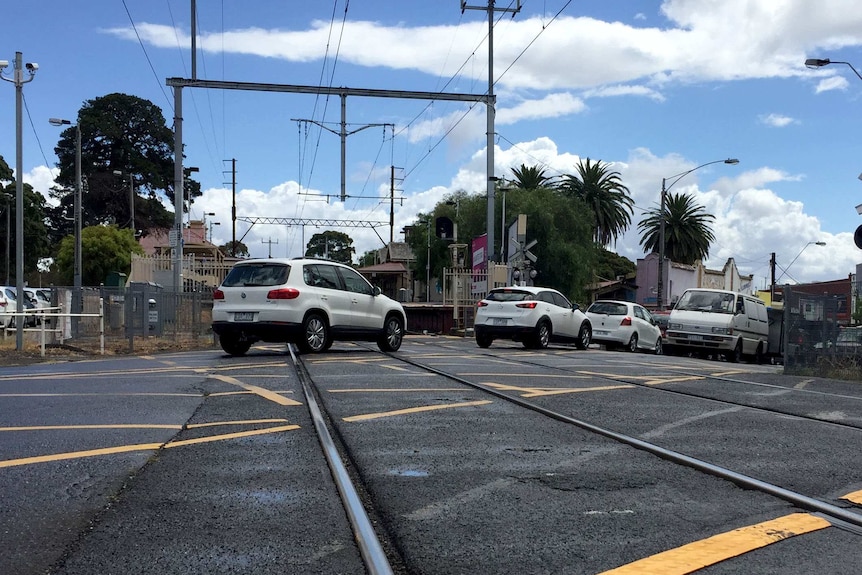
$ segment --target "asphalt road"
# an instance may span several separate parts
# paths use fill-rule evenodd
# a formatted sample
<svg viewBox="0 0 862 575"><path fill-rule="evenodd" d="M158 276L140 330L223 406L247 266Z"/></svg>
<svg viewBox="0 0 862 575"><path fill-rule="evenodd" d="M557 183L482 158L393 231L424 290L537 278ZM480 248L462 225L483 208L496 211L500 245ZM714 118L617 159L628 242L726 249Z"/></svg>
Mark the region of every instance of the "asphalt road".
<svg viewBox="0 0 862 575"><path fill-rule="evenodd" d="M0 530L3 534L0 574L207 573L364 573L358 550L324 460L289 356L281 346L258 346L241 359L213 351L0 368ZM644 573L649 565L658 573L733 573L846 573L862 570L862 551L858 535L781 499L679 465L594 432L550 418L364 346L336 345L331 353L303 358L350 468L360 485L398 573ZM777 367L556 347L540 352L498 342L487 351L464 339L414 336L396 355L533 402L574 419L662 446L850 510L858 509L862 478L859 431L835 423L862 424L862 383L783 377Z"/></svg>

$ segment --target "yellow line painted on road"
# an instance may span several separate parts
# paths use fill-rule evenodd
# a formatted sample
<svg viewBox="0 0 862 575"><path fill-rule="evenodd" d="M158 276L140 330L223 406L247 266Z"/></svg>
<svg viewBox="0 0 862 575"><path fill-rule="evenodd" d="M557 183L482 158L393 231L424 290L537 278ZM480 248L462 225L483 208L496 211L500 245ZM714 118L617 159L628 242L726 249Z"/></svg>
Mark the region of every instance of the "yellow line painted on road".
<svg viewBox="0 0 862 575"><path fill-rule="evenodd" d="M332 389L326 390L330 393L354 393L377 392L443 392L450 391L461 392L466 391L462 388L358 388L356 389Z"/></svg>
<svg viewBox="0 0 862 575"><path fill-rule="evenodd" d="M166 444L158 443L135 444L90 450L39 456L0 461L0 468L4 468L49 462L117 454L138 451L155 451L161 448L172 448L217 441L227 440L299 429L300 425L288 425L277 427L204 437L200 438L170 442Z"/></svg>
<svg viewBox="0 0 862 575"><path fill-rule="evenodd" d="M302 405L301 403L292 399L284 397L275 392L256 386L246 384L232 377L216 374L212 374L208 377L227 383L238 386L246 390L256 394L263 398L278 404L286 406L295 406Z"/></svg>
<svg viewBox="0 0 862 575"><path fill-rule="evenodd" d="M489 404L493 402L489 400L482 400L480 401L467 402L452 404L416 407L393 411L345 417L343 420L349 422L364 421L368 420L395 416L423 412L454 408L469 407Z"/></svg>
<svg viewBox="0 0 862 575"><path fill-rule="evenodd" d="M648 385L657 385L665 383L674 383L696 381L706 380L706 376L680 376L674 377L652 376L639 376L627 374L621 375L606 373L586 371L578 371L580 373L591 376L616 379L626 379L641 380Z"/></svg>
<svg viewBox="0 0 862 575"><path fill-rule="evenodd" d="M632 388L634 386L627 384L581 388L551 388L525 387L513 385L494 383L496 382L483 382L483 385L502 391L510 391L521 392L522 397L536 397L548 395L556 395L570 393L601 391Z"/></svg>
<svg viewBox="0 0 862 575"><path fill-rule="evenodd" d="M567 375L553 374L531 373L495 373L465 372L456 374L459 376L465 377L469 376L474 377L516 377L520 378L527 377L538 377L542 379L587 379L587 377L582 375Z"/></svg>
<svg viewBox="0 0 862 575"><path fill-rule="evenodd" d="M300 429L299 425L292 424L283 426L225 434L170 442L164 445L165 448L172 448L223 440L233 439L293 430Z"/></svg>
<svg viewBox="0 0 862 575"><path fill-rule="evenodd" d="M0 381L43 380L62 378L97 378L114 377L118 375L126 376L135 375L163 375L173 373L175 377L179 372L196 373L201 371L200 367L187 367L177 366L175 367L157 367L101 371L97 373L87 372L73 372L63 371L25 375L18 374L12 375L0 375ZM286 361L278 361L235 365L213 368L207 370L216 372L227 371L247 370L260 367L274 367L286 366Z"/></svg>
<svg viewBox="0 0 862 575"><path fill-rule="evenodd" d="M602 573L601 575L685 575L720 562L795 536L823 529L831 525L824 519L805 513L796 513L761 523L737 529L672 549Z"/></svg>
<svg viewBox="0 0 862 575"><path fill-rule="evenodd" d="M231 425L246 425L268 423L286 423L288 420L281 418L274 418L270 419L248 420L226 421L221 421L186 425L187 429Z"/></svg>
<svg viewBox="0 0 862 575"><path fill-rule="evenodd" d="M21 397L77 397L81 396L88 397L117 396L148 396L187 397L203 397L203 394L195 393L171 393L149 392L131 392L127 393L20 393L0 394L0 398Z"/></svg>
<svg viewBox="0 0 862 575"><path fill-rule="evenodd" d="M862 505L862 491L857 491L848 494L840 498L857 504Z"/></svg>
<svg viewBox="0 0 862 575"><path fill-rule="evenodd" d="M0 432L33 431L75 430L114 429L168 429L181 430L183 425L169 424L85 424L83 425L53 425L31 426L5 427L0 427Z"/></svg>

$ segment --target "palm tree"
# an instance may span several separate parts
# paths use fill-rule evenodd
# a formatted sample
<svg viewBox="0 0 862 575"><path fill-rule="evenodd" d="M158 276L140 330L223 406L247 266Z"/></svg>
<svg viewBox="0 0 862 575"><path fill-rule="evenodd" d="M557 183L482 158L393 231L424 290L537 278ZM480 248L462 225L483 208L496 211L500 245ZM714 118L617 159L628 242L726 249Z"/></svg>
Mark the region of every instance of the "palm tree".
<svg viewBox="0 0 862 575"><path fill-rule="evenodd" d="M514 182L516 187L520 189L533 190L551 186L553 178L545 174L545 169L534 166L528 167L522 163L520 168L512 168L511 170L514 176Z"/></svg>
<svg viewBox="0 0 862 575"><path fill-rule="evenodd" d="M708 256L710 244L716 239L709 224L715 219L713 215L706 212L702 206L697 205L693 196L689 194L670 194L666 197L665 242L664 256L673 261L690 265ZM639 222L638 227L642 234L640 243L646 251L659 252L661 221L660 208L655 208L647 212L647 216Z"/></svg>
<svg viewBox="0 0 862 575"><path fill-rule="evenodd" d="M581 160L577 166L578 175L564 175L559 187L560 191L566 195L583 201L593 210L594 230L594 240L601 245L606 245L623 233L631 223L633 201L629 194L629 190L621 181L619 172L610 170L610 166L599 161L592 163L588 157L585 162Z"/></svg>

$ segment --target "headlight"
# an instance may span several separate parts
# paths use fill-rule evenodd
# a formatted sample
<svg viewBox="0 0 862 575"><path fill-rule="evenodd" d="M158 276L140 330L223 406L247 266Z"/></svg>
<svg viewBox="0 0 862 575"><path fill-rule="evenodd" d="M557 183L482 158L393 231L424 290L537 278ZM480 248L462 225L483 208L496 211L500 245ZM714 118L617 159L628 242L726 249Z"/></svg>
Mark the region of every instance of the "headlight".
<svg viewBox="0 0 862 575"><path fill-rule="evenodd" d="M717 334L729 335L730 333L730 329L725 327L713 327L712 329L712 333Z"/></svg>
<svg viewBox="0 0 862 575"><path fill-rule="evenodd" d="M669 323L668 325L668 329L673 329L680 330L683 328L682 324L678 323Z"/></svg>

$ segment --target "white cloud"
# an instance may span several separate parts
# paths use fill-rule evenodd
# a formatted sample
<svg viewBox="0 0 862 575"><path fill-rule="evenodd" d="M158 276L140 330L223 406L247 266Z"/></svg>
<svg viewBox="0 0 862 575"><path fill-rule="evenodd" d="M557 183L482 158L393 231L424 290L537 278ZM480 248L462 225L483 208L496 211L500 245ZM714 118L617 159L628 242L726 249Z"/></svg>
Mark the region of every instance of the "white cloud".
<svg viewBox="0 0 862 575"><path fill-rule="evenodd" d="M820 93L835 90L846 90L849 85L848 81L843 76L835 75L823 79L818 83L815 89L815 93Z"/></svg>
<svg viewBox="0 0 862 575"><path fill-rule="evenodd" d="M785 127L791 124L797 124L801 122L793 118L779 114L772 113L770 114L759 116L759 121L763 124L773 127Z"/></svg>

